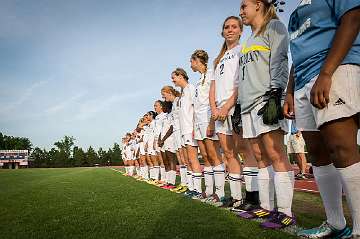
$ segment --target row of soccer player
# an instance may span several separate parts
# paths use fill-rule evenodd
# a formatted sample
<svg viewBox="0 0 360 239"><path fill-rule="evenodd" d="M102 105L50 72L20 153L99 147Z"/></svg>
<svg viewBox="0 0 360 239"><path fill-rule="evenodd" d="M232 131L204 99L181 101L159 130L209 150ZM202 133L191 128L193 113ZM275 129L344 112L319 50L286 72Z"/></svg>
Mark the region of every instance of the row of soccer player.
<svg viewBox="0 0 360 239"><path fill-rule="evenodd" d="M284 150L283 136L288 127L285 118L296 119L297 127L304 130L303 134L309 151L313 156L313 171L325 208L327 220L319 227L299 232L300 236L311 238L356 238L360 237L360 157L356 141L359 127L360 97L360 2L356 0L328 1L301 1L290 17L288 30L278 18L272 0L243 0L240 9L241 18L230 16L223 22L222 35L225 41L211 68L208 64L208 54L202 50L196 50L190 58L192 70L202 75L194 87L189 83L187 73L179 67L170 74L174 86L181 88L181 95L171 86L162 87L161 94L164 100L155 102L154 108L156 112L148 112L139 123L137 136L128 136L124 142L129 144L129 137L139 137L139 166L150 165L150 177L157 179L159 172L170 188L175 186L176 158L180 165L181 185L173 190L186 190L187 195L196 198L203 198L218 205L230 206L239 210L244 218L266 218L261 225L266 228L282 228L296 223L291 209L294 186L294 172ZM342 194L344 190L353 220L353 230L347 227L342 206ZM197 156L198 148L205 163L204 174L206 189L204 196L201 187L202 172ZM242 46L238 45L244 24L251 27L252 33ZM224 160L228 171L231 197L227 198L224 194L225 170ZM288 69L288 50L289 44L293 63L289 74ZM241 182L242 174L245 179L245 198L242 197ZM240 152L244 163L243 174L237 156ZM130 160L129 151L126 147L124 157ZM211 177L215 186L215 193L211 184ZM220 155L220 146L224 156ZM273 200L276 195L276 206Z"/></svg>

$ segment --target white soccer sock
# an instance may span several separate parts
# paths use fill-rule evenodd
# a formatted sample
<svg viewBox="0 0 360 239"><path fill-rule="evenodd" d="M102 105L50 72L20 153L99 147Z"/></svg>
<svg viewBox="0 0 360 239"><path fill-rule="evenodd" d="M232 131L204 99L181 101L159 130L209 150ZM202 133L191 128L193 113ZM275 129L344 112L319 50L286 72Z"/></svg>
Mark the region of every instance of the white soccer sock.
<svg viewBox="0 0 360 239"><path fill-rule="evenodd" d="M147 165L143 167L143 178L146 180L150 179L149 178L148 167Z"/></svg>
<svg viewBox="0 0 360 239"><path fill-rule="evenodd" d="M138 167L136 167L135 171L136 169L136 175L139 176L140 174L140 168Z"/></svg>
<svg viewBox="0 0 360 239"><path fill-rule="evenodd" d="M136 168L134 166L130 166L129 171L129 175L132 176L133 176L134 172L134 168Z"/></svg>
<svg viewBox="0 0 360 239"><path fill-rule="evenodd" d="M351 212L353 225L353 235L360 235L360 163L356 163L352 165L345 168L339 169L341 179L349 208Z"/></svg>
<svg viewBox="0 0 360 239"><path fill-rule="evenodd" d="M155 179L154 172L154 167L150 167L149 171L150 177L151 179Z"/></svg>
<svg viewBox="0 0 360 239"><path fill-rule="evenodd" d="M246 191L251 192L259 191L258 182L258 175L259 169L256 167L244 167L243 170L243 174L245 182L246 190Z"/></svg>
<svg viewBox="0 0 360 239"><path fill-rule="evenodd" d="M194 188L195 191L199 193L202 193L201 180L202 182L202 173L194 173L196 172L192 173L192 177Z"/></svg>
<svg viewBox="0 0 360 239"><path fill-rule="evenodd" d="M209 196L213 194L214 192L214 172L212 167L211 166L209 167L204 167L204 172L205 190L206 196Z"/></svg>
<svg viewBox="0 0 360 239"><path fill-rule="evenodd" d="M194 186L192 176L192 171L187 171L187 185L189 190L192 191L194 190Z"/></svg>
<svg viewBox="0 0 360 239"><path fill-rule="evenodd" d="M274 173L272 165L265 168L263 168L259 169L258 176L259 198L261 207L268 210L273 210L274 208L274 190L275 192L274 183Z"/></svg>
<svg viewBox="0 0 360 239"><path fill-rule="evenodd" d="M274 177L274 182L276 195L278 211L283 213L291 217L292 217L292 212L291 208L292 204L294 188L294 173L293 171L289 171L287 172L275 172Z"/></svg>
<svg viewBox="0 0 360 239"><path fill-rule="evenodd" d="M155 180L159 180L160 168L159 166L155 166L154 169L154 178Z"/></svg>
<svg viewBox="0 0 360 239"><path fill-rule="evenodd" d="M313 171L316 182L319 189L320 193L326 213L327 221L332 227L339 230L343 229L346 225L346 221L343 213L342 196L342 185L340 175L332 163L329 165L319 167L313 166Z"/></svg>
<svg viewBox="0 0 360 239"><path fill-rule="evenodd" d="M130 173L129 172L129 166L125 166L126 174Z"/></svg>
<svg viewBox="0 0 360 239"><path fill-rule="evenodd" d="M165 182L166 180L166 172L165 167L161 167L160 169L161 181Z"/></svg>
<svg viewBox="0 0 360 239"><path fill-rule="evenodd" d="M242 196L241 187L242 187L241 182L241 174L239 173L229 173L229 181L231 193L232 198L238 200L242 200Z"/></svg>
<svg viewBox="0 0 360 239"><path fill-rule="evenodd" d="M144 177L144 168L142 165L140 168L140 175L143 179Z"/></svg>
<svg viewBox="0 0 360 239"><path fill-rule="evenodd" d="M225 189L225 167L223 163L213 167L214 177L215 190L215 194L220 198L225 196L224 187Z"/></svg>
<svg viewBox="0 0 360 239"><path fill-rule="evenodd" d="M176 171L174 170L172 170L168 172L169 178L169 184L175 185L176 181Z"/></svg>
<svg viewBox="0 0 360 239"><path fill-rule="evenodd" d="M185 185L183 186L187 185L187 166L185 165L180 165L180 170L179 170L181 181L181 185Z"/></svg>

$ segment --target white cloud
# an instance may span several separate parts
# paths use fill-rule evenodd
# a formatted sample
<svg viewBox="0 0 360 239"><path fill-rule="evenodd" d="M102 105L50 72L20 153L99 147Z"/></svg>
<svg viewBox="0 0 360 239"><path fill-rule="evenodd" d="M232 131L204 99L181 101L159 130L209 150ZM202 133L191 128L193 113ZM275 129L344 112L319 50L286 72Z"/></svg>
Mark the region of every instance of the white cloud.
<svg viewBox="0 0 360 239"><path fill-rule="evenodd" d="M69 122L76 121L80 121L89 119L100 113L109 109L115 104L125 100L129 100L140 97L146 93L146 90L141 90L137 91L134 91L130 93L111 95L110 97L104 98L96 98L98 99L88 101L84 103L80 106L79 113L75 115L69 121Z"/></svg>
<svg viewBox="0 0 360 239"><path fill-rule="evenodd" d="M69 106L70 106L74 103L80 99L87 94L85 93L87 92L80 92L75 95L74 96L62 101L59 103L52 106L45 110L45 113L48 115L54 114L59 112L60 111L64 110Z"/></svg>
<svg viewBox="0 0 360 239"><path fill-rule="evenodd" d="M12 110L13 110L21 106L28 100L31 98L36 90L48 82L49 81L42 80L44 81L39 81L34 83L23 92L18 99L3 106L5 107L0 110L0 114L5 114Z"/></svg>

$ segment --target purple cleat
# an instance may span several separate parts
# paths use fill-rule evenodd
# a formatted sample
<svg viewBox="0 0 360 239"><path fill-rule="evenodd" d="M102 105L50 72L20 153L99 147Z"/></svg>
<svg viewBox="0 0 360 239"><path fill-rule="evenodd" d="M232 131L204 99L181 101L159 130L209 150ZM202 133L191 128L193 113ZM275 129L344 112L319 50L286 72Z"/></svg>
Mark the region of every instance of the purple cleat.
<svg viewBox="0 0 360 239"><path fill-rule="evenodd" d="M260 224L261 227L267 229L278 229L283 228L296 224L296 222L295 217L291 217L281 212L275 212L269 217L267 221Z"/></svg>

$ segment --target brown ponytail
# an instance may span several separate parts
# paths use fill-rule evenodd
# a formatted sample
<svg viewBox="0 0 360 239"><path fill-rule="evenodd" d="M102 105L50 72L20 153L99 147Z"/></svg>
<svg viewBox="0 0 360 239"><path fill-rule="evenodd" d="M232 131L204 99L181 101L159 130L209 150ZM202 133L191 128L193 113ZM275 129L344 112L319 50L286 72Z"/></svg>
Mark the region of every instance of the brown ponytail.
<svg viewBox="0 0 360 239"><path fill-rule="evenodd" d="M261 27L259 32L256 34L257 36L262 34L264 33L269 22L273 19L279 19L276 13L276 11L275 6L271 3L268 2L268 0L259 0L263 3L264 7L263 11L264 10L263 14L264 18L264 21Z"/></svg>

